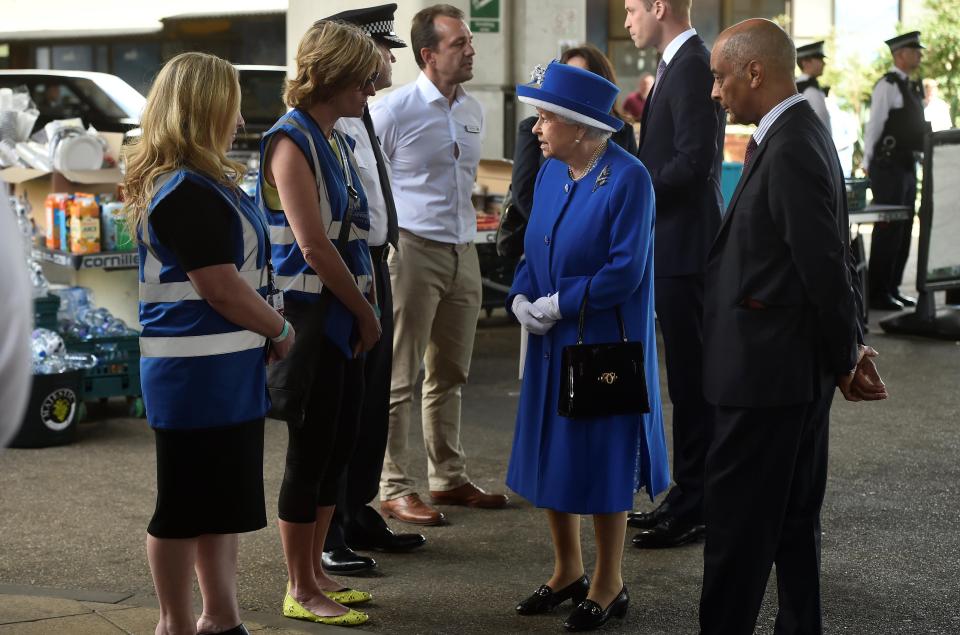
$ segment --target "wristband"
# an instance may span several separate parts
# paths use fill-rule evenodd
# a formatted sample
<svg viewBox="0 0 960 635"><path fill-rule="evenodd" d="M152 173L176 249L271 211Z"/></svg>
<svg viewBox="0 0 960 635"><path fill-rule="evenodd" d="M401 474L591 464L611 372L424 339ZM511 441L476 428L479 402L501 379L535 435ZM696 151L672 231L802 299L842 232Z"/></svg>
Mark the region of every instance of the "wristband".
<svg viewBox="0 0 960 635"><path fill-rule="evenodd" d="M278 336L269 339L274 343L279 343L285 340L289 334L290 326L289 322L286 320L284 320L283 328Z"/></svg>

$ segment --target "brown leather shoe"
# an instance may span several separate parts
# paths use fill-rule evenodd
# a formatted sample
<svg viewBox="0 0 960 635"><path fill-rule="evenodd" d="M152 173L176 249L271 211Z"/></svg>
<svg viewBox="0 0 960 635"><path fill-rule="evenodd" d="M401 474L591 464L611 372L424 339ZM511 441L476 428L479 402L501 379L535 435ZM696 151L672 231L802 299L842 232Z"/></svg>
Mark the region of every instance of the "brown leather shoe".
<svg viewBox="0 0 960 635"><path fill-rule="evenodd" d="M452 490L444 491L430 491L431 500L436 504L461 505L478 508L496 509L505 507L509 499L506 495L488 493L472 483L468 482Z"/></svg>
<svg viewBox="0 0 960 635"><path fill-rule="evenodd" d="M394 518L403 522L420 525L438 525L444 522L444 514L422 501L417 493L397 498L381 502L381 514L388 518Z"/></svg>

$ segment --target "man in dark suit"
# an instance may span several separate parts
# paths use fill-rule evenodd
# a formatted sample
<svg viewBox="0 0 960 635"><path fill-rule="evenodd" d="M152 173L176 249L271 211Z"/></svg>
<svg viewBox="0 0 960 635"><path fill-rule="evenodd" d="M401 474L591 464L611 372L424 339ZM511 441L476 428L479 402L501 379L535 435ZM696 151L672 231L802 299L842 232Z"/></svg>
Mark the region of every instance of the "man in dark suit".
<svg viewBox="0 0 960 635"><path fill-rule="evenodd" d="M845 190L841 168L830 135L794 83L795 48L786 33L773 22L753 18L724 31L715 44L710 65L715 79L712 94L737 123L758 124L749 144L743 172L707 260L704 324L704 386L707 400L716 405L714 431L706 461L705 510L707 530L700 615L701 634L752 635L772 565L776 562L779 608L774 633L821 633L820 579L820 511L826 485L828 422L834 388L838 386L849 401L881 399L887 396L871 358L877 353L862 345L854 269L850 254Z"/></svg>
<svg viewBox="0 0 960 635"><path fill-rule="evenodd" d="M654 47L661 55L655 82L643 113L638 157L651 174L656 196L655 255L655 294L656 312L664 340L669 395L673 406L674 486L654 512L632 514L628 524L641 529L632 542L638 548L674 547L699 538L704 532L702 507L704 460L711 432L713 409L704 401L701 372L702 358L702 316L706 254L720 224L722 200L720 185L724 124L723 110L708 97L712 80L709 65L709 52L690 24L690 0L626 0L626 26L637 48Z"/></svg>

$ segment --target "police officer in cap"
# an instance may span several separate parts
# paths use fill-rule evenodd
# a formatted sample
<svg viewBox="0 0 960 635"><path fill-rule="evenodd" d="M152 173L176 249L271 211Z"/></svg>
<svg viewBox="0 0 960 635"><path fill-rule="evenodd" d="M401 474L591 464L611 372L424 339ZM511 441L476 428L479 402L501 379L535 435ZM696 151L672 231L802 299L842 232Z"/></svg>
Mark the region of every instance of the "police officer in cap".
<svg viewBox="0 0 960 635"><path fill-rule="evenodd" d="M340 478L338 503L327 537L322 558L325 570L340 573L354 573L374 568L377 563L371 558L355 553L352 548L398 552L411 550L423 545L426 539L418 533L395 534L369 504L377 495L387 439L393 341L393 305L390 278L386 260L388 249L397 245L398 232L397 215L390 183L389 167L382 154L369 112L365 109L362 118L341 118L334 127L357 141L354 151L370 213L370 230L368 242L374 265L382 332L378 343L367 355L365 363L365 387L357 449ZM379 91L392 86L392 65L396 60L391 49L406 47L406 43L394 32L394 14L398 5L392 3L373 7L345 11L324 19L354 24L371 35L380 50L383 60L374 88Z"/></svg>
<svg viewBox="0 0 960 635"><path fill-rule="evenodd" d="M913 211L916 195L916 174L917 154L923 150L924 136L930 129L925 119L921 83L910 79L910 75L918 69L925 47L920 43L920 31L914 31L886 40L893 57L893 67L876 85L873 91L869 120L865 131L864 160L870 179L875 203L905 205ZM899 288L910 248L913 213L909 219L874 224L869 263L869 307L878 310L898 310L915 304L915 300L901 294Z"/></svg>
<svg viewBox="0 0 960 635"><path fill-rule="evenodd" d="M801 73L796 79L797 91L804 96L817 115L825 125L828 131L832 133L831 121L826 103L829 87L821 87L817 79L823 74L826 57L823 50L824 42L820 41L802 46L796 48L797 63Z"/></svg>

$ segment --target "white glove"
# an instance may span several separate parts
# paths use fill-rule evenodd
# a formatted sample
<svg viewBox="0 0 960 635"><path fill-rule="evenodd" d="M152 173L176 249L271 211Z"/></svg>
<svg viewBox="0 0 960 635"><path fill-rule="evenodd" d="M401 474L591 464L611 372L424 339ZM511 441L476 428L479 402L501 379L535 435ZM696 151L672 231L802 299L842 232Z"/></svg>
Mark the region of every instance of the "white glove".
<svg viewBox="0 0 960 635"><path fill-rule="evenodd" d="M512 305L513 313L523 327L529 332L536 335L543 335L547 333L556 321L550 320L523 295L517 295L514 300Z"/></svg>
<svg viewBox="0 0 960 635"><path fill-rule="evenodd" d="M559 308L559 302L558 293L554 293L554 294L542 297L536 300L533 305L543 313L546 318L554 321L559 321L562 317Z"/></svg>

